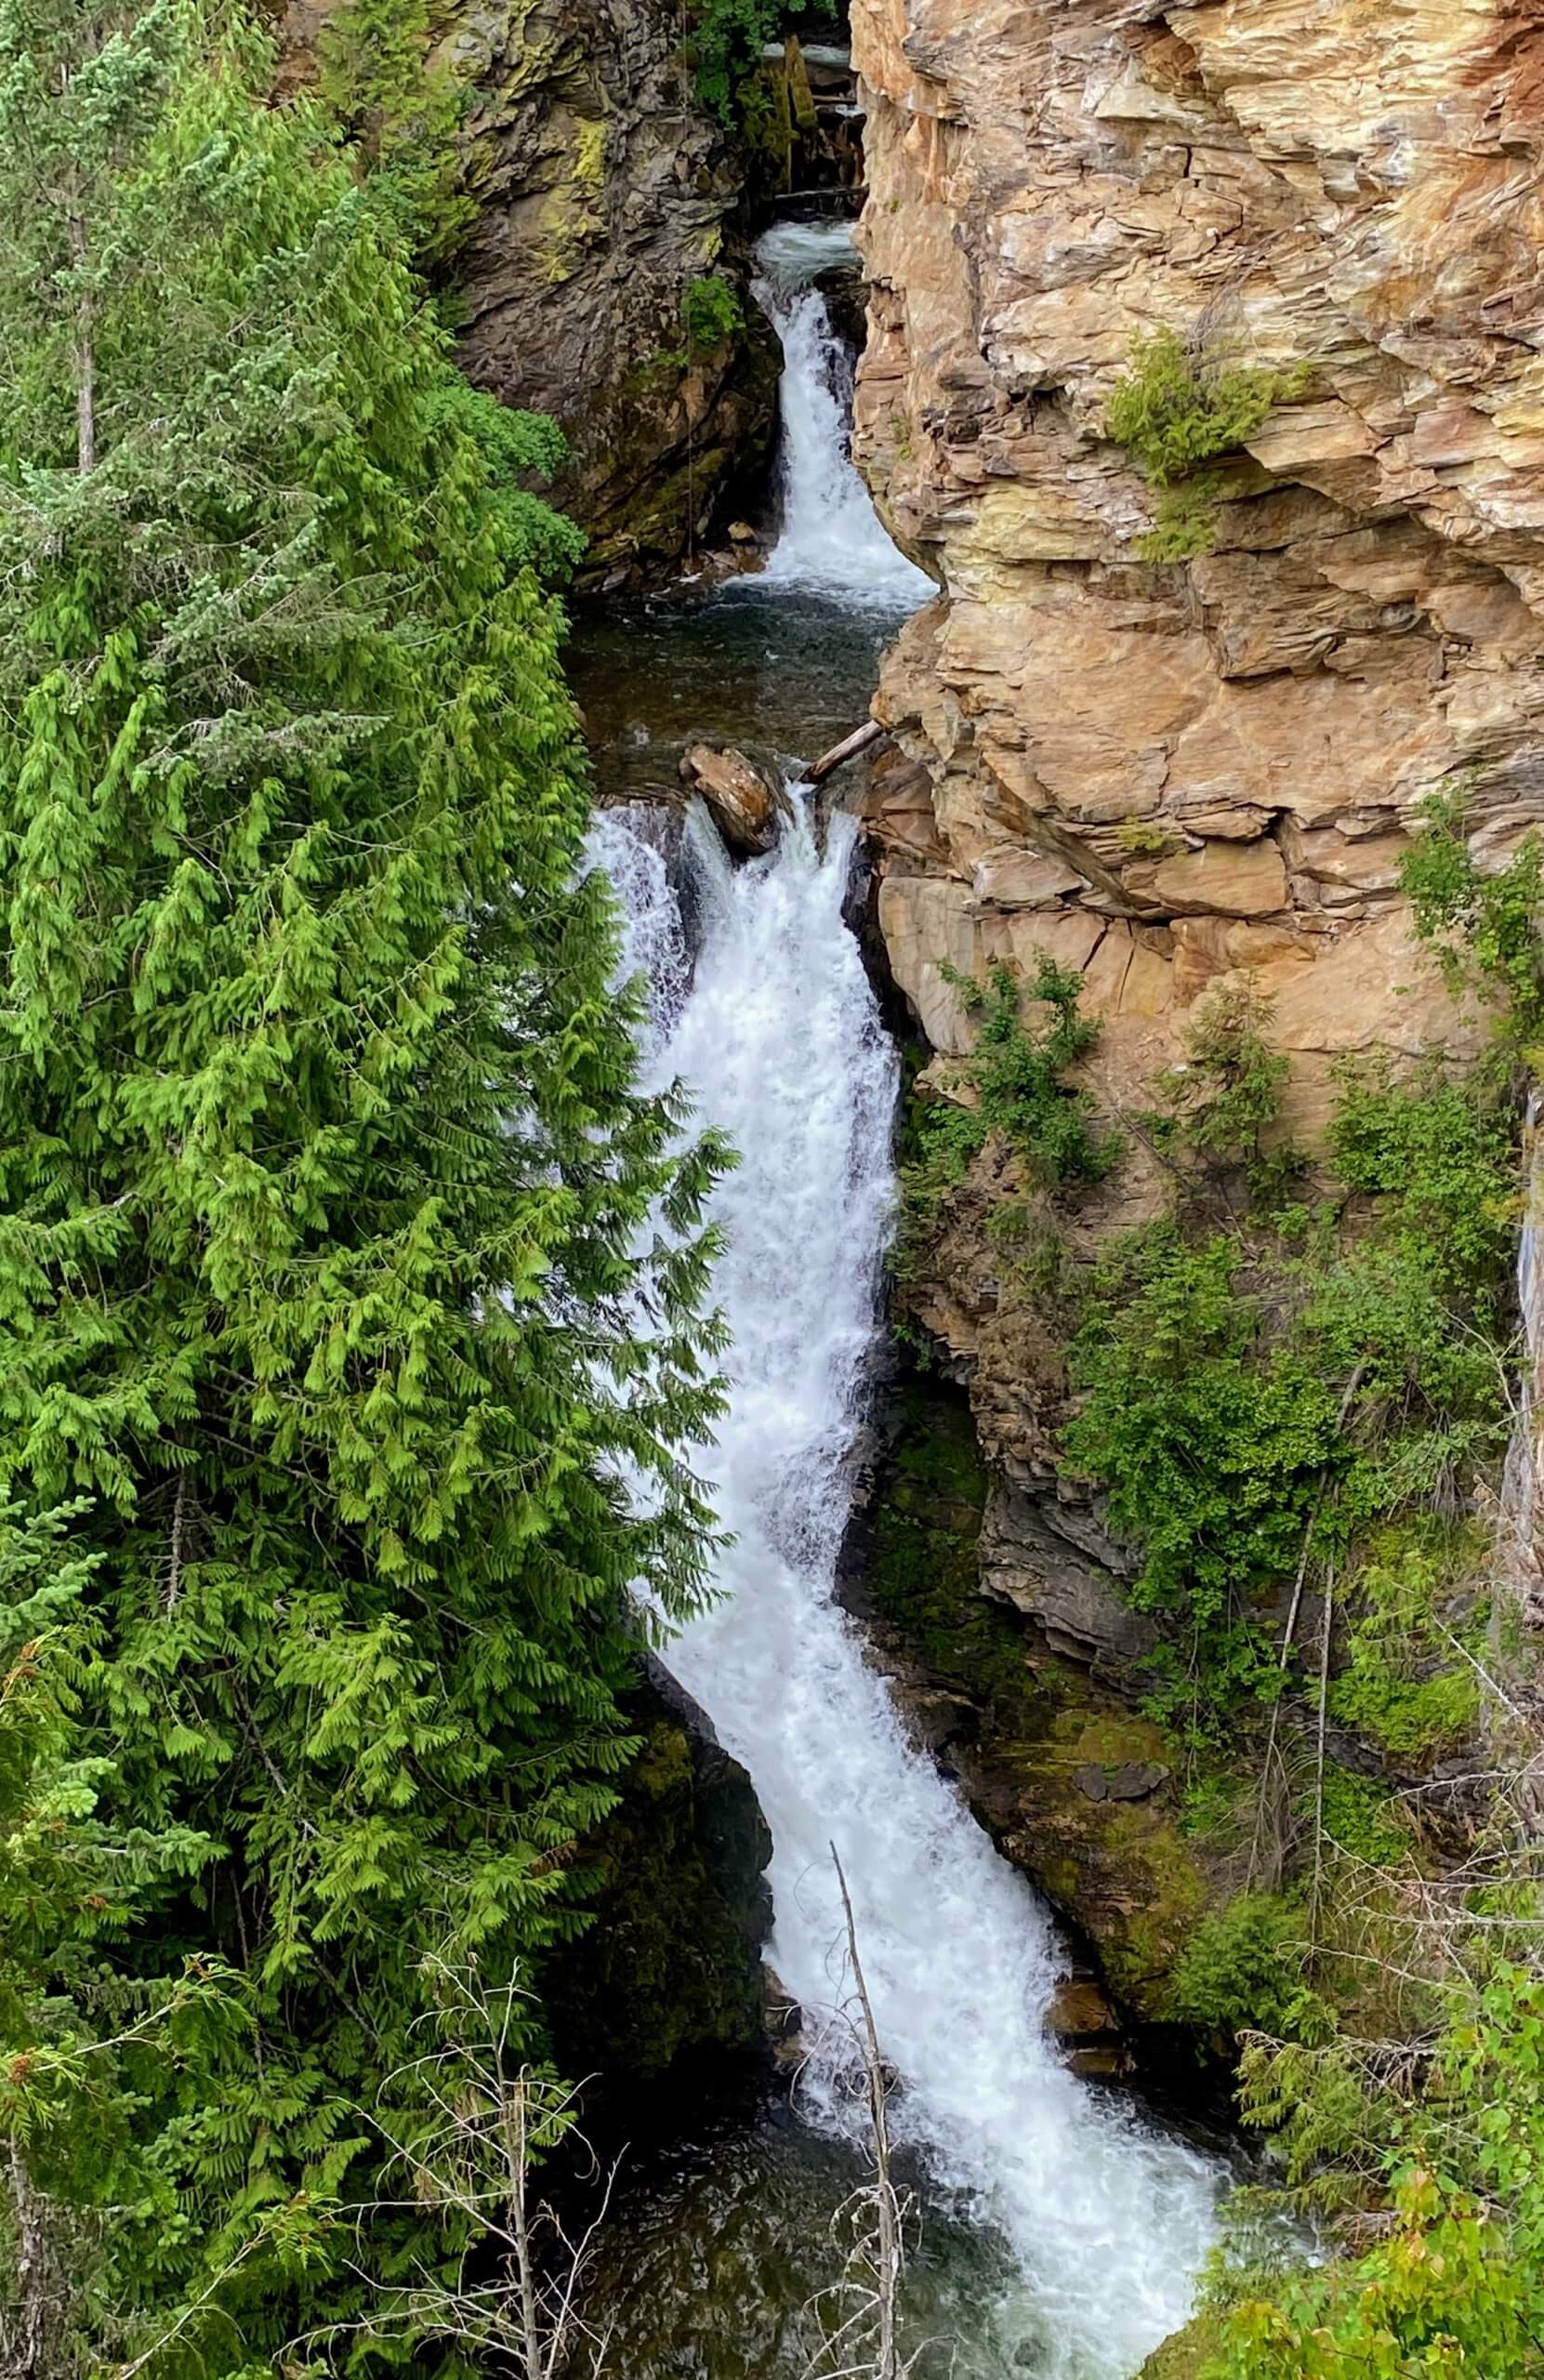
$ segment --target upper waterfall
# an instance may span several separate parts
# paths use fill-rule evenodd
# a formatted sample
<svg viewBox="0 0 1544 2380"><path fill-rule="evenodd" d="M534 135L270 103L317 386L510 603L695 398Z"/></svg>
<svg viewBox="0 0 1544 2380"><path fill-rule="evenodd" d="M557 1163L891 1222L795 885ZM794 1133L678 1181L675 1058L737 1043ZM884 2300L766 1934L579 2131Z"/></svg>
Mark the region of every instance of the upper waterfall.
<svg viewBox="0 0 1544 2380"><path fill-rule="evenodd" d="M890 608L913 609L934 593L933 582L898 551L883 527L850 452L853 381L852 360L815 280L820 273L859 260L846 226L774 225L759 242L756 298L778 334L785 362L781 383L778 474L782 529L762 574L766 579L800 585Z"/></svg>

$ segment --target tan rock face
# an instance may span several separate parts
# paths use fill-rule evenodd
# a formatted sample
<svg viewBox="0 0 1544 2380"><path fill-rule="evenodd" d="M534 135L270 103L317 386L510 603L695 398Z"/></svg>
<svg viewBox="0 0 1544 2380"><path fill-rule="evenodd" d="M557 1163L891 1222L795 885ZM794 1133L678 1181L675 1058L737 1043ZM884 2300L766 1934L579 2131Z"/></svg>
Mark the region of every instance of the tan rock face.
<svg viewBox="0 0 1544 2380"><path fill-rule="evenodd" d="M1345 1050L1466 1044L1397 892L1397 868L1423 793L1471 771L1477 848L1501 860L1544 803L1544 0L858 0L854 54L867 87L869 340L859 384L857 450L892 528L945 588L891 653L876 707L915 768L875 782L868 811L887 860L880 914L898 979L939 1050L960 1050L970 1028L939 963L969 972L1042 949L1085 970L1105 1028L1097 1065L1118 1094L1174 1053L1189 1006L1218 978L1247 969L1275 1005L1275 1035L1298 1060L1292 1123L1311 1133L1327 1110L1329 1064ZM1183 565L1142 562L1154 495L1103 422L1136 337L1161 325L1228 363L1310 367L1303 400L1280 406L1226 467L1214 549Z"/></svg>

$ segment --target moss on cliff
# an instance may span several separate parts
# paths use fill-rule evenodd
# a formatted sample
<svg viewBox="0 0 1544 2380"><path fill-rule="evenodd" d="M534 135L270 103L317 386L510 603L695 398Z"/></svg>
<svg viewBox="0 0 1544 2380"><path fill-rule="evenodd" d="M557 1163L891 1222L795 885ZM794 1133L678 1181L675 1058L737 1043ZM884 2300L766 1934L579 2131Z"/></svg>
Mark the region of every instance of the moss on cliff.
<svg viewBox="0 0 1544 2380"><path fill-rule="evenodd" d="M549 1962L543 1986L558 2055L567 2071L632 2086L653 2082L684 2058L752 2057L761 2040L762 1990L758 1950L767 1911L761 1873L772 1845L747 1778L712 1745L694 1746L684 1725L649 1695L641 1750L627 1774L620 1805L587 1845L596 1874L594 1926Z"/></svg>
<svg viewBox="0 0 1544 2380"><path fill-rule="evenodd" d="M1206 1840L1184 1831L1169 1778L1168 1747L1159 1729L1050 1648L1016 1613L982 1593L977 1551L988 1486L969 1408L958 1395L915 1381L902 1392L901 1426L876 1495L864 1589L881 1642L902 1663L903 1690L926 1715L940 1694L958 1723L948 1751L975 1808L1007 1855L1032 1877L1096 1950L1113 1990L1134 2017L1152 2024L1168 2018L1168 1979L1191 1925L1217 1898L1215 1865Z"/></svg>
<svg viewBox="0 0 1544 2380"><path fill-rule="evenodd" d="M1164 2343L1144 2363L1136 2380L1202 2380L1222 2347L1222 2318L1213 2313L1203 2313Z"/></svg>

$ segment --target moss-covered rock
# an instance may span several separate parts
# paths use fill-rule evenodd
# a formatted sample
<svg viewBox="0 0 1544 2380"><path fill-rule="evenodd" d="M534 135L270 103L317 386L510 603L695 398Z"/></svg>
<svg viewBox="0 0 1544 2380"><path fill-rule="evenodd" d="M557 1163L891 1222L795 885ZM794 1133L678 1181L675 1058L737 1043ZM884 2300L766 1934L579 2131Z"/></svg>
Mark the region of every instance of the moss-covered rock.
<svg viewBox="0 0 1544 2380"><path fill-rule="evenodd" d="M1228 1866L1226 1846L1187 1830L1168 1747L1159 1728L1010 1607L982 1593L978 1555L988 1487L966 1399L943 1386L913 1381L900 1395L897 1434L881 1466L848 1595L865 1614L916 1724L954 1772L1001 1850L1031 1877L1094 1951L1112 1990L1128 2016L1148 2026L1168 2020L1168 1980L1187 1933L1221 1895Z"/></svg>
<svg viewBox="0 0 1544 2380"><path fill-rule="evenodd" d="M666 1701L658 1686L640 1690L637 1715L643 1744L624 1782L620 1805L585 1847L596 1879L588 1899L595 1922L583 1936L549 1959L543 1985L559 2062L571 2075L597 2075L614 2091L650 2085L689 2062L753 2061L763 2047L760 1950L770 1921L770 1897L762 1874L772 1845L749 1779L692 1713Z"/></svg>
<svg viewBox="0 0 1544 2380"><path fill-rule="evenodd" d="M1205 2380L1221 2347L1221 2320L1214 2314L1204 2313L1165 2342L1143 2365L1137 2380Z"/></svg>
<svg viewBox="0 0 1544 2380"><path fill-rule="evenodd" d="M706 350L683 337L682 302L694 279L713 270L743 298L750 261L737 231L749 159L743 142L700 102L673 0L617 0L600 9L577 0L495 0L475 10L452 0L442 51L468 88L465 135L479 215L457 268L461 360L471 377L507 402L552 414L569 438L570 458L552 493L595 541L580 586L652 585L670 577L713 521L744 507L775 423L775 344L753 306L719 346Z"/></svg>

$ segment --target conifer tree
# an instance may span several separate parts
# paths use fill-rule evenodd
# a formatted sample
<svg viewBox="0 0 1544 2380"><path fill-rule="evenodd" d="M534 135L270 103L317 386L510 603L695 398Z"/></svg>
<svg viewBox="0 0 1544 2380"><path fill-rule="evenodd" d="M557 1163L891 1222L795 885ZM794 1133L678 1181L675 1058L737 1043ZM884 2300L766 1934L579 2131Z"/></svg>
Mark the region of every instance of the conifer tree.
<svg viewBox="0 0 1544 2380"><path fill-rule="evenodd" d="M218 0L5 0L0 19L0 1485L29 1557L12 1565L19 1607L50 1548L74 1613L46 1764L71 1770L68 1825L135 1849L132 1885L99 1927L0 1866L0 1925L31 1892L28 1980L3 2002L13 2052L48 2023L112 2037L198 1976L221 1977L199 2045L125 2080L111 2122L156 2176L139 2228L103 2216L125 2355L166 2337L155 2372L245 2370L297 2319L292 2277L314 2296L343 2253L285 2226L347 2187L368 2146L350 2111L406 2058L427 1950L539 1973L543 1948L582 1923L582 1844L630 1753L616 1699L629 1674L631 1582L680 1615L702 1594L711 1521L673 1449L709 1427L717 1398L699 1210L719 1153L678 1154L678 1104L637 1092L627 1006L613 998L610 893L581 864L587 798L551 602L522 558L522 520L492 473L500 441L453 369L385 211L352 178L312 105L270 106L271 49ZM110 2187L61 2153L46 2179L61 2204ZM0 2101L20 2172L34 2119Z"/></svg>

